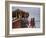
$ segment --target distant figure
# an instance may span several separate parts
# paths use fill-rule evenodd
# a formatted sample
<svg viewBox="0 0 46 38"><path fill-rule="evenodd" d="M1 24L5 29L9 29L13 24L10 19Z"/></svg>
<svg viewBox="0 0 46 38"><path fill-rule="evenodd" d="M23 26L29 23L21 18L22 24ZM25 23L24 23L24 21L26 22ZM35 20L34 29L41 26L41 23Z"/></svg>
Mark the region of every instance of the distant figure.
<svg viewBox="0 0 46 38"><path fill-rule="evenodd" d="M32 28L35 26L35 18L31 18L30 25Z"/></svg>

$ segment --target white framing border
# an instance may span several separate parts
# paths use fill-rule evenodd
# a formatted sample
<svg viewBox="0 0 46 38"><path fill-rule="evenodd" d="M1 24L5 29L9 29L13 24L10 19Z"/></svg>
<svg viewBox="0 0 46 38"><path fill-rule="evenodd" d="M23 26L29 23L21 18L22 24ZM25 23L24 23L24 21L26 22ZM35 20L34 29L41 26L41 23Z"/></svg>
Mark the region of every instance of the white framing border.
<svg viewBox="0 0 46 38"><path fill-rule="evenodd" d="M10 14L9 19L10 19L9 22L10 23L9 26L10 27L9 34L21 34L32 33L43 33L43 16L42 18L43 14L43 6L37 5L27 5L15 4L10 4L10 6L9 10L10 8L9 13ZM36 7L40 8L40 21L41 19L40 24L40 28L22 28L16 29L12 29L12 6L16 6L23 7Z"/></svg>

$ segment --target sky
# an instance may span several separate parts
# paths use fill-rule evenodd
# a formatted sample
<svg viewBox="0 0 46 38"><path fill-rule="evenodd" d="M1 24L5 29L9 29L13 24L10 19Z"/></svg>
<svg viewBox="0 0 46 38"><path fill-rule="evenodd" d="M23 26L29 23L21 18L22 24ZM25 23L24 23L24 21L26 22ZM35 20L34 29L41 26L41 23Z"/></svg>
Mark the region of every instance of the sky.
<svg viewBox="0 0 46 38"><path fill-rule="evenodd" d="M13 6L12 9L12 11L16 11L14 10L19 9L29 13L28 21L29 19L29 22L32 17L36 18L35 19L35 27L38 28L40 27L40 8L36 7L17 7Z"/></svg>

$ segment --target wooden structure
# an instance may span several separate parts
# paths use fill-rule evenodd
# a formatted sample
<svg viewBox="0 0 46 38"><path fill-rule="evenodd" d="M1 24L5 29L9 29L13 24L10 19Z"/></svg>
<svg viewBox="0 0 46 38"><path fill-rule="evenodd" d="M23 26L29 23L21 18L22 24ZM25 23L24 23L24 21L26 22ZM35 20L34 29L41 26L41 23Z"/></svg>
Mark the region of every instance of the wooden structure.
<svg viewBox="0 0 46 38"><path fill-rule="evenodd" d="M28 12L23 11L19 9L18 9L12 12L12 19L13 17L12 24L12 28L19 28L24 27L22 28L27 27L25 21L25 19L23 22L22 18L28 18L29 14ZM25 24L26 25L21 25L23 24ZM22 24L21 24L21 23L22 23Z"/></svg>

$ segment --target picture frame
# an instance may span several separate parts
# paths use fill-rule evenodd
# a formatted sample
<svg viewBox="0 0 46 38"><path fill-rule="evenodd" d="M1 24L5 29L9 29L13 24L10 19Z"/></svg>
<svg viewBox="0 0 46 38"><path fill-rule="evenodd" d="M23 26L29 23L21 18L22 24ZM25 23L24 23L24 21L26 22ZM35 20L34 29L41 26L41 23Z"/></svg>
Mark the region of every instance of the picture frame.
<svg viewBox="0 0 46 38"><path fill-rule="evenodd" d="M6 37L12 37L13 36L13 37L18 37L18 36L35 36L35 35L44 35L45 34L45 4L44 3L35 3L35 2L19 2L19 1L7 1L5 2L5 35ZM14 15L13 12L15 9L18 9L18 8L21 9L25 11L25 8L28 11L29 9L32 9L30 11L32 11L33 14L37 14L38 13L39 15L38 16L39 18L38 18L40 21L39 23L35 23L38 24L39 27L31 27L29 26L29 28L28 27L27 28L24 26L25 28L22 27L22 28L20 27L18 28L18 26L17 27L13 26L15 24L13 24L12 18L14 18ZM34 13L34 12L37 11L36 13ZM37 17L35 18L36 19ZM31 7L29 8L29 7ZM36 10L35 9L36 9ZM21 11L21 10L20 10ZM33 11L32 10L33 10ZM34 11L35 10L35 11ZM22 11L23 12L23 11ZM33 12L34 11L34 12ZM39 13L38 13L39 12ZM25 13L24 13L25 14ZM29 13L30 14L30 13ZM21 15L22 15L22 14ZM30 16L30 15L29 15ZM35 16L35 15L34 15ZM32 23L32 22L31 22ZM19 24L19 23L18 23ZM13 24L13 25L12 24ZM13 26L13 27L12 27Z"/></svg>

